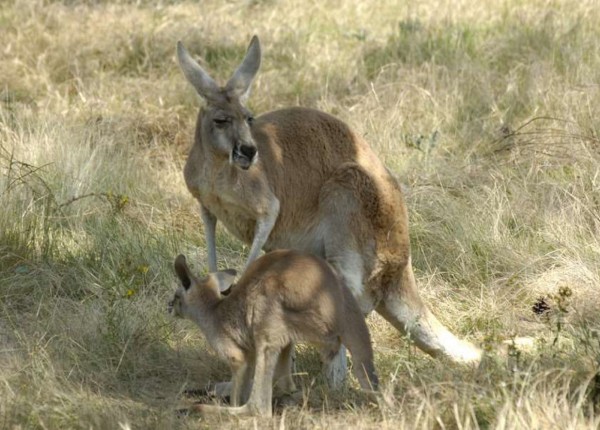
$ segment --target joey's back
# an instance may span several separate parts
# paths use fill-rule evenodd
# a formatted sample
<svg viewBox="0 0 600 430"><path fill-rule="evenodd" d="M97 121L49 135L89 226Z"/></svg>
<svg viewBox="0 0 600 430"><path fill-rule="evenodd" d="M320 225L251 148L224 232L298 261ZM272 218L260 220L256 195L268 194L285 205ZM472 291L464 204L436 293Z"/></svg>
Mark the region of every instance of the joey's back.
<svg viewBox="0 0 600 430"><path fill-rule="evenodd" d="M315 256L291 250L278 250L266 254L250 265L229 296L221 302L219 312L223 315L238 314L240 307L244 309L246 325L256 327L267 324L294 332L301 325L307 333L312 325L320 333L341 331L348 306L355 310L355 318L363 319L357 307L352 308L354 298L346 297L339 279L331 267L323 260Z"/></svg>
<svg viewBox="0 0 600 430"><path fill-rule="evenodd" d="M253 351L256 339L288 339L282 346L291 342L302 341L321 343L325 341L336 343L343 339L349 328L359 324L360 336L364 343L369 343L369 334L356 301L329 264L318 257L292 250L278 250L266 254L253 262L228 295L224 297L220 292L230 287L234 274L223 272L218 272L201 279L194 276L189 269L183 256L176 258L175 267L181 283L170 305L176 315L194 320L205 334L213 348L223 355L227 355L229 350Z"/></svg>

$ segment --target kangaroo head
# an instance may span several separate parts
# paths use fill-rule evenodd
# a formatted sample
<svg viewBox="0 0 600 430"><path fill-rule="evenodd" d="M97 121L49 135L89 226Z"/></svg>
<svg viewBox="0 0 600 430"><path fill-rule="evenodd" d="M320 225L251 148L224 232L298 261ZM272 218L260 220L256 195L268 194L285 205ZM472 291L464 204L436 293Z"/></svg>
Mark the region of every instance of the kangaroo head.
<svg viewBox="0 0 600 430"><path fill-rule="evenodd" d="M180 285L175 292L173 299L168 304L168 308L169 312L180 318L191 317L194 313L211 306L215 304L222 299L222 292L228 290L232 285L237 271L230 269L209 274L207 277L200 279L195 277L191 272L187 264L185 256L179 255L175 260L174 265L175 271L180 281Z"/></svg>
<svg viewBox="0 0 600 430"><path fill-rule="evenodd" d="M179 65L186 78L206 101L207 105L199 119L200 123L202 140L207 144L218 154L229 159L229 163L246 171L257 159L258 152L250 130L254 117L244 105L249 95L251 85L260 67L261 57L260 43L255 35L251 41L244 59L227 83L222 87L217 84L188 53L181 42L177 42L177 56Z"/></svg>

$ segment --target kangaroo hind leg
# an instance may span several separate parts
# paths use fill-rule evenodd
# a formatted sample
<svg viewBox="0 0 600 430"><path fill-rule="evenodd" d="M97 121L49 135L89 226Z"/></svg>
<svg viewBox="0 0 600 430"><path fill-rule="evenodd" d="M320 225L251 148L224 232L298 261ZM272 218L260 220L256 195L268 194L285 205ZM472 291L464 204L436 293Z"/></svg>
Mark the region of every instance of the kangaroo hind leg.
<svg viewBox="0 0 600 430"><path fill-rule="evenodd" d="M320 196L320 209L323 219L323 227L327 233L324 240L324 257L335 269L342 282L351 292L358 302L362 313L367 314L373 310L374 304L372 298L365 290L364 285L365 271L363 254L368 246L361 242L361 231L356 231L362 223L356 218L362 216L360 203L352 190L347 188L347 184L338 182L340 178L333 178L324 186ZM334 388L339 387L345 380L347 368L346 348L342 345L335 357L327 363L326 372L329 385Z"/></svg>
<svg viewBox="0 0 600 430"><path fill-rule="evenodd" d="M375 370L374 361L374 356L372 347L370 334L365 320L351 293L347 288L343 288L344 300L344 304L343 321L340 322L344 328L341 339L342 343L347 347L351 354L353 363L353 372L363 390L377 390L379 381Z"/></svg>

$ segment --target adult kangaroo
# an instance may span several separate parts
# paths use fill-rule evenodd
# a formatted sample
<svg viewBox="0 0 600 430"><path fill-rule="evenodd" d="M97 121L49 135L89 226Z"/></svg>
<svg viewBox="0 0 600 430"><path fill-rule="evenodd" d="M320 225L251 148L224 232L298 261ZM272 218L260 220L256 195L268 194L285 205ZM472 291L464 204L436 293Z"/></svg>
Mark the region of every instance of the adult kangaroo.
<svg viewBox="0 0 600 430"><path fill-rule="evenodd" d="M323 257L334 267L355 296L364 315L375 310L400 331L409 335L419 348L433 356L445 356L457 362L479 362L482 352L470 343L459 339L443 326L424 304L418 293L411 264L407 211L399 185L368 144L339 119L318 110L297 107L278 110L255 117L245 106L251 85L260 67L261 53L259 39L253 36L244 59L225 86L219 86L188 53L180 41L177 45L177 58L184 75L206 102L198 114L194 142L184 169L187 187L200 203L208 250L208 265L211 272L217 271L215 228L218 219L238 239L251 245L246 267L259 256L260 252L286 248L293 248ZM345 375L345 353L341 352L329 380L335 386Z"/></svg>

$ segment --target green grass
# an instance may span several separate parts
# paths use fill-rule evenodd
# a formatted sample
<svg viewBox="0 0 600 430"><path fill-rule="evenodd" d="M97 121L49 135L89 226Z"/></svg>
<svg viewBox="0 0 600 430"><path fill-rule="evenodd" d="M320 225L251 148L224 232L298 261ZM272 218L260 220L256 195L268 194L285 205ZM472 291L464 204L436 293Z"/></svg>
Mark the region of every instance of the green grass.
<svg viewBox="0 0 600 430"><path fill-rule="evenodd" d="M0 428L255 428L448 428L452 429L597 428L600 397L600 302L597 291L600 280L600 46L600 11L594 1L427 1L411 5L390 1L252 2L26 1L16 0L0 4L0 382ZM215 357L193 324L172 319L165 311L175 283L171 267L177 253L188 254L196 272L205 271L206 250L196 203L183 185L182 168L192 137L198 99L177 68L173 49L179 39L221 83L230 76L255 32L262 38L263 61L249 105L257 113L297 104L319 108L339 116L362 134L406 186L414 263L421 294L440 319L455 332L483 346L490 353L476 370L427 358L376 315L369 318L383 395L372 403L351 385L336 394L324 388L315 351L304 347L298 351L298 381L303 388L304 402L278 411L272 420L177 418L175 410L190 403L182 391L228 377L227 366ZM247 249L220 228L217 235L220 267L242 268ZM521 336L535 340L530 347L500 345ZM552 310L540 317L531 309L542 297Z"/></svg>

